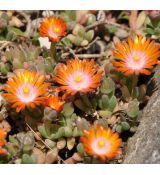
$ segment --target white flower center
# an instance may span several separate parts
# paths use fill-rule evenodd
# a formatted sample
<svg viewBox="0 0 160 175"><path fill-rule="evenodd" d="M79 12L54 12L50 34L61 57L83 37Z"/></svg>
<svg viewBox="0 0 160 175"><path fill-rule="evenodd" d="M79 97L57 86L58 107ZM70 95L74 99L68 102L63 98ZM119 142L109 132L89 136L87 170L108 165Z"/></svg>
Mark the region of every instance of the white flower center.
<svg viewBox="0 0 160 175"><path fill-rule="evenodd" d="M79 71L77 71L68 76L68 82L67 80L69 87L70 85L70 88L77 91L82 90L89 87L91 80L90 80L91 78L87 73Z"/></svg>
<svg viewBox="0 0 160 175"><path fill-rule="evenodd" d="M24 84L24 85L18 87L16 93L16 94L20 101L24 103L28 103L34 101L34 99L35 99L37 95L37 91L35 87L32 85L28 84Z"/></svg>
<svg viewBox="0 0 160 175"><path fill-rule="evenodd" d="M60 28L56 27L50 27L48 32L49 36L53 38L57 38L58 36L59 31L60 33Z"/></svg>
<svg viewBox="0 0 160 175"><path fill-rule="evenodd" d="M126 60L126 66L131 69L134 70L139 70L143 68L144 68L144 67L146 63L146 59L147 61L146 55L144 53L137 51L132 52L130 55L129 54Z"/></svg>
<svg viewBox="0 0 160 175"><path fill-rule="evenodd" d="M104 138L95 138L94 140L93 138L91 145L92 149L95 153L99 155L103 155L107 154L110 150L111 146L109 141Z"/></svg>

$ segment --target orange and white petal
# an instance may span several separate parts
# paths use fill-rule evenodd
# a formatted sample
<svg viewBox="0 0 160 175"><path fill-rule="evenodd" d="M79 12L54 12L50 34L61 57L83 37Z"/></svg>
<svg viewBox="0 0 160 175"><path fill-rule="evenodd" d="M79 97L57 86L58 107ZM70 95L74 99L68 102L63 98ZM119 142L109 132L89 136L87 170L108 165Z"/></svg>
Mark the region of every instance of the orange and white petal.
<svg viewBox="0 0 160 175"><path fill-rule="evenodd" d="M141 36L137 36L133 39L132 40L129 36L127 42L123 42L125 41L119 43L115 46L115 50L113 50L113 54L115 57L115 61L114 59L113 64L117 70L125 74L125 75L129 75L136 74L136 75L141 74L145 74L147 75L151 73L151 69L152 69L154 65L158 64L158 60L160 56L160 52L159 48L155 43L154 41L150 41L150 39L146 39L146 38Z"/></svg>
<svg viewBox="0 0 160 175"><path fill-rule="evenodd" d="M81 138L81 142L83 143L84 147L86 153L92 156L96 156L103 160L114 158L120 154L121 152L120 147L122 143L122 141L119 137L117 133L113 133L109 128L106 129L101 126L97 125L95 126L97 127L91 127L90 131L84 131L84 135Z"/></svg>
<svg viewBox="0 0 160 175"><path fill-rule="evenodd" d="M94 63L94 60L89 61L85 59L84 60L74 59L73 60L69 60L66 65L62 64L57 68L57 73L55 77L54 78L55 81L60 84L59 90L63 90L66 91L67 94L74 94L78 92L85 92L83 93L94 91L100 84L100 82L102 78L103 71L99 69L98 65Z"/></svg>
<svg viewBox="0 0 160 175"><path fill-rule="evenodd" d="M40 25L39 30L39 32L42 37L48 37L50 41L57 42L59 42L60 38L66 35L67 26L64 20L59 17L50 17L43 19L43 20Z"/></svg>
<svg viewBox="0 0 160 175"><path fill-rule="evenodd" d="M49 84L47 83L45 83L45 76L38 73L39 72L34 72L25 70L23 71L18 71L12 78L8 79L8 81L6 86L4 89L7 91L3 95L12 106L12 108L16 108L17 113L18 112L22 110L26 107L30 107L33 108L38 105L43 104L45 94L46 94Z"/></svg>

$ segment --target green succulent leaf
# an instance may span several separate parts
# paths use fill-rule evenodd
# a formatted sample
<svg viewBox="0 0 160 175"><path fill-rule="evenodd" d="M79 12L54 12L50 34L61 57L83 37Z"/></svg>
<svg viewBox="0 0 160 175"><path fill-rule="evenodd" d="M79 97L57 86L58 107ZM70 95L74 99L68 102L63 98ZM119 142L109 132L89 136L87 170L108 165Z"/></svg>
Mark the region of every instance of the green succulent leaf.
<svg viewBox="0 0 160 175"><path fill-rule="evenodd" d="M47 139L52 139L50 140L55 139L57 138L55 136L59 128L59 125L49 123L49 122L44 123L46 124L40 125L39 124L38 129L42 136Z"/></svg>
<svg viewBox="0 0 160 175"><path fill-rule="evenodd" d="M72 29L76 22L76 11L72 10L67 10L62 12L61 12L60 16L63 18L65 22L67 22L68 29Z"/></svg>
<svg viewBox="0 0 160 175"><path fill-rule="evenodd" d="M111 117L112 113L111 111L107 110L99 110L98 113L101 117L106 118L107 118Z"/></svg>
<svg viewBox="0 0 160 175"><path fill-rule="evenodd" d="M54 148L56 146L56 142L49 139L45 139L45 140L46 146L47 144L50 148Z"/></svg>
<svg viewBox="0 0 160 175"><path fill-rule="evenodd" d="M45 138L49 138L49 136L48 136L46 131L44 125L40 125L39 127L38 125L38 130L43 137Z"/></svg>
<svg viewBox="0 0 160 175"><path fill-rule="evenodd" d="M90 25L94 23L95 21L96 23L96 16L93 14L88 14L88 18L87 25Z"/></svg>
<svg viewBox="0 0 160 175"><path fill-rule="evenodd" d="M101 98L102 102L102 109L107 109L109 104L109 97L108 96L104 94L103 96L102 94L102 100Z"/></svg>
<svg viewBox="0 0 160 175"><path fill-rule="evenodd" d="M4 75L6 75L10 70L10 65L7 63L2 63L1 61L0 66L0 72Z"/></svg>
<svg viewBox="0 0 160 175"><path fill-rule="evenodd" d="M36 157L32 155L31 156L27 154L23 154L22 157L22 163L25 164L35 164L36 162Z"/></svg>
<svg viewBox="0 0 160 175"><path fill-rule="evenodd" d="M113 95L109 100L108 110L113 111L117 104L117 98Z"/></svg>
<svg viewBox="0 0 160 175"><path fill-rule="evenodd" d="M77 137L81 135L81 133L77 127L76 126L73 130L73 137Z"/></svg>
<svg viewBox="0 0 160 175"><path fill-rule="evenodd" d="M128 122L121 122L122 129L125 131L129 130L130 128L130 126Z"/></svg>
<svg viewBox="0 0 160 175"><path fill-rule="evenodd" d="M78 99L74 101L75 106L80 109L80 110L85 112L89 111L89 109L87 105L80 99Z"/></svg>
<svg viewBox="0 0 160 175"><path fill-rule="evenodd" d="M139 114L139 103L136 99L130 102L126 111L128 116L132 118L134 118L138 116Z"/></svg>
<svg viewBox="0 0 160 175"><path fill-rule="evenodd" d="M16 35L23 36L24 35L24 31L23 33L19 28L14 27L10 27L8 28L9 32L12 32L16 34Z"/></svg>
<svg viewBox="0 0 160 175"><path fill-rule="evenodd" d="M132 92L132 97L134 98L138 98L140 94L139 93L139 88L137 87L135 87Z"/></svg>
<svg viewBox="0 0 160 175"><path fill-rule="evenodd" d="M121 125L117 125L116 128L116 132L121 133L122 133L123 129Z"/></svg>
<svg viewBox="0 0 160 175"><path fill-rule="evenodd" d="M67 127L64 128L64 133L65 137L71 137L73 132L72 129L73 128Z"/></svg>
<svg viewBox="0 0 160 175"><path fill-rule="evenodd" d="M111 78L109 76L108 78L104 78L102 82L102 84L100 88L101 93L106 94L110 94L110 93L115 91L115 84Z"/></svg>
<svg viewBox="0 0 160 175"><path fill-rule="evenodd" d="M122 86L121 90L123 98L128 101L129 100L131 96L128 88L126 87L128 86L123 85L125 86Z"/></svg>
<svg viewBox="0 0 160 175"><path fill-rule="evenodd" d="M68 47L72 47L72 43L70 39L66 37L65 37L61 40L62 44L63 44Z"/></svg>
<svg viewBox="0 0 160 175"><path fill-rule="evenodd" d="M63 108L62 114L66 117L70 117L74 112L74 108L71 102L67 103L66 103Z"/></svg>
<svg viewBox="0 0 160 175"><path fill-rule="evenodd" d="M60 127L55 135L55 139L61 138L61 137L65 136L65 132L64 127Z"/></svg>
<svg viewBox="0 0 160 175"><path fill-rule="evenodd" d="M18 146L19 143L17 139L13 136L9 135L9 142L12 143L17 144Z"/></svg>
<svg viewBox="0 0 160 175"><path fill-rule="evenodd" d="M84 27L79 27L79 30L77 31L77 35L83 38L85 38L85 34L86 32Z"/></svg>
<svg viewBox="0 0 160 175"><path fill-rule="evenodd" d="M83 38L79 36L76 36L73 40L73 44L75 44L77 46L81 46L82 41L83 43Z"/></svg>
<svg viewBox="0 0 160 175"><path fill-rule="evenodd" d="M139 96L138 98L139 100L144 99L142 98L146 95L147 87L145 84L143 84L139 86Z"/></svg>
<svg viewBox="0 0 160 175"><path fill-rule="evenodd" d="M77 149L78 153L80 153L82 156L84 153L84 147L82 143L80 143L77 145Z"/></svg>
<svg viewBox="0 0 160 175"><path fill-rule="evenodd" d="M89 42L91 42L94 37L94 30L89 30L89 31L85 33L84 38Z"/></svg>
<svg viewBox="0 0 160 175"><path fill-rule="evenodd" d="M106 27L109 33L113 33L117 32L118 29L117 26L111 25L106 25Z"/></svg>

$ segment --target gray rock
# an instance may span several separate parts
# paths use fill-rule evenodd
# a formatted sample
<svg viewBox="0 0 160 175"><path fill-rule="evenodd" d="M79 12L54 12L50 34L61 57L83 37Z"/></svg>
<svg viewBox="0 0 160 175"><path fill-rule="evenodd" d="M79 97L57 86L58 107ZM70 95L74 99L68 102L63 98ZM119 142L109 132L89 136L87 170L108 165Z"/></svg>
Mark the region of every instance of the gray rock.
<svg viewBox="0 0 160 175"><path fill-rule="evenodd" d="M126 152L123 163L129 164L127 163L135 164L133 163L140 164L159 164L160 162L160 88L158 88L158 90L153 94L143 112L142 118L139 126L137 130L137 131L133 137L129 139L126 150ZM156 72L154 76L157 82L157 86L159 86L160 84L160 66L158 66Z"/></svg>

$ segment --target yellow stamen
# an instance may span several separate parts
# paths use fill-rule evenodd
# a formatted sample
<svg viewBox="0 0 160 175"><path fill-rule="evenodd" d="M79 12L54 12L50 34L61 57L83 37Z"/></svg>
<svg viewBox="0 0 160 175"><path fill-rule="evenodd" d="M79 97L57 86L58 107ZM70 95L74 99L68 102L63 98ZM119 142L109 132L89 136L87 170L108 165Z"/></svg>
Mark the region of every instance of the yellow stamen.
<svg viewBox="0 0 160 175"><path fill-rule="evenodd" d="M76 76L74 80L77 82L80 82L82 80L82 76L78 75L80 76Z"/></svg>
<svg viewBox="0 0 160 175"><path fill-rule="evenodd" d="M24 93L27 94L29 93L30 89L28 87L24 87L23 90Z"/></svg>
<svg viewBox="0 0 160 175"><path fill-rule="evenodd" d="M56 31L57 33L60 32L60 28L59 27L56 27L53 29L55 33Z"/></svg>
<svg viewBox="0 0 160 175"><path fill-rule="evenodd" d="M133 58L134 61L139 61L140 59L141 58L137 55L134 55Z"/></svg>
<svg viewBox="0 0 160 175"><path fill-rule="evenodd" d="M105 142L101 140L101 141L98 142L98 146L100 147L104 147L105 143Z"/></svg>

